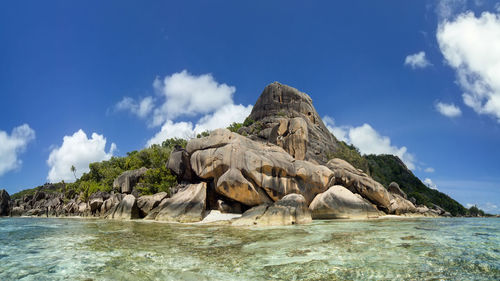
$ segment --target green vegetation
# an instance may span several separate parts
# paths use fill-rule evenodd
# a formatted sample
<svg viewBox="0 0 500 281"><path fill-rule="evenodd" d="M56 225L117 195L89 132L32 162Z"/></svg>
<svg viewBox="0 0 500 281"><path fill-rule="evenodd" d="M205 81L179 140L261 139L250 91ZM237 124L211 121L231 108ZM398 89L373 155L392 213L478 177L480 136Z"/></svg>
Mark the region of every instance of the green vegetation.
<svg viewBox="0 0 500 281"><path fill-rule="evenodd" d="M76 194L80 194L80 199L85 200L93 193L99 191L103 191L110 192L115 178L125 171L137 169L144 167L149 169L140 181L137 187L140 194L152 194L163 191L168 192L172 186L176 185L176 177L169 172L165 165L173 149L178 145L185 147L188 142L183 139L168 139L160 145L153 145L142 150L129 152L126 157L113 157L109 160L89 164L90 171L84 174L77 180L73 183L66 184L62 182L54 184L48 184L14 194L11 198L18 199L25 195L33 194L38 190L42 190L45 192L63 192L67 198L71 198ZM67 168L73 171L72 167Z"/></svg>
<svg viewBox="0 0 500 281"><path fill-rule="evenodd" d="M363 157L368 160L369 168L369 172L373 179L374 179L387 187L392 181L397 182L402 190L410 197L414 197L418 205L425 205L431 208L435 204L441 207L455 216L459 215L463 216L467 214L467 209L459 203L447 195L437 190L429 188L424 184L408 169L406 167L398 157L391 155L368 155Z"/></svg>
<svg viewBox="0 0 500 281"><path fill-rule="evenodd" d="M243 125L242 123L238 123L234 122L228 127L227 128L228 130L232 132L237 133L238 131Z"/></svg>
<svg viewBox="0 0 500 281"><path fill-rule="evenodd" d="M238 130L243 127L248 127L254 124L256 122L252 119L247 117L244 121L245 122L241 123L233 122L227 129L231 131L231 132L238 133ZM261 131L263 127L262 123L258 122L257 123L255 127L254 125L253 132L257 133ZM242 135L246 136L248 135L244 132L243 131Z"/></svg>
<svg viewBox="0 0 500 281"><path fill-rule="evenodd" d="M65 191L65 185L66 185L63 180L62 182L53 184L46 183L43 185L35 187L36 188L26 189L11 195L11 199L15 200L18 199L22 199L23 196L28 195L32 195L36 193L36 191L42 191L46 193L60 193Z"/></svg>
<svg viewBox="0 0 500 281"><path fill-rule="evenodd" d="M328 155L328 159L337 158L345 160L357 168L362 170L386 187L392 182L397 182L403 191L410 197L415 197L417 205L424 205L431 207L438 205L455 216L459 215L462 216L468 215L470 211L449 196L437 190L431 189L421 182L404 164L398 157L391 155L369 155L361 156L358 149L355 146L346 144L345 142L339 141L339 147L337 151Z"/></svg>
<svg viewBox="0 0 500 281"><path fill-rule="evenodd" d="M356 168L368 172L369 165L367 159L362 156L357 148L353 145L349 145L342 141L338 141L339 147L335 153L329 153L327 156L328 159L339 158L344 160L348 162Z"/></svg>
<svg viewBox="0 0 500 281"><path fill-rule="evenodd" d="M199 138L206 137L210 135L210 131L204 131L202 132L195 137ZM233 124L235 124L234 122Z"/></svg>

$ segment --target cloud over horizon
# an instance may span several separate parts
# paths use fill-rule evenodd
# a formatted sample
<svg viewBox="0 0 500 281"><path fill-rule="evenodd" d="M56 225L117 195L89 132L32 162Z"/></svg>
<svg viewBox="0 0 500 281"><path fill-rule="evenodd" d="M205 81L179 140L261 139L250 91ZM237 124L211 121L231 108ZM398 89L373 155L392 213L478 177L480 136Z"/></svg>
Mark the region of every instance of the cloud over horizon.
<svg viewBox="0 0 500 281"><path fill-rule="evenodd" d="M75 180L75 176L71 171L71 166L76 167L76 177L79 178L84 173L89 171L89 164L92 163L110 159L116 149L116 145L112 142L108 152L105 151L106 142L107 142L105 137L96 133L92 133L91 138L88 138L85 132L81 129L70 136L64 136L62 145L51 150L47 163L50 168L47 178L50 182L58 182L62 180L68 182L72 182Z"/></svg>
<svg viewBox="0 0 500 281"><path fill-rule="evenodd" d="M13 128L10 135L6 132L0 130L0 176L10 171L14 170L18 168L22 165L22 160L19 159L19 155L24 152L27 146L31 141L35 139L35 132L28 124L24 124L17 127Z"/></svg>

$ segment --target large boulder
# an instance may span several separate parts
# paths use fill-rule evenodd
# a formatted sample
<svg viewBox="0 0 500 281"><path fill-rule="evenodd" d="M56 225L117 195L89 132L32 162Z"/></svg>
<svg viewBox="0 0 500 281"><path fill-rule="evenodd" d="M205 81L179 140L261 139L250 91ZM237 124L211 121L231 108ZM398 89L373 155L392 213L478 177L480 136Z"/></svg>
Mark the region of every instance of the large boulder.
<svg viewBox="0 0 500 281"><path fill-rule="evenodd" d="M107 217L107 218L114 219L136 219L140 218L139 207L138 209L137 203L137 199L132 195L129 194L124 196L122 200L118 204L113 207Z"/></svg>
<svg viewBox="0 0 500 281"><path fill-rule="evenodd" d="M154 210L150 212L151 216L147 215L146 219L154 219L158 221L179 222L197 222L202 220L205 214L207 186L208 185L204 182L196 184L191 184L181 189L174 195L170 198L164 199L158 207L157 214Z"/></svg>
<svg viewBox="0 0 500 281"><path fill-rule="evenodd" d="M232 225L241 226L249 225L266 226L283 225L304 224L312 221L311 214L304 197L299 194L288 194L278 201L271 205L265 204L255 207L245 212L240 218L236 219L232 222Z"/></svg>
<svg viewBox="0 0 500 281"><path fill-rule="evenodd" d="M379 212L374 205L363 198L358 194L353 193L344 187L339 185L331 186L327 191L316 196L309 206L312 212L312 219L345 219L352 218L356 219L363 218L374 218L378 217Z"/></svg>
<svg viewBox="0 0 500 281"><path fill-rule="evenodd" d="M404 199L408 199L406 193L400 189L399 185L395 182L391 182L388 187L388 190L390 193L397 194L404 198Z"/></svg>
<svg viewBox="0 0 500 281"><path fill-rule="evenodd" d="M272 143L276 144L281 147L286 151L293 157L298 160L304 160L306 156L307 147L308 141L308 128L307 123L304 118L298 117L290 119L286 119L284 118L279 120L279 124L274 127L271 132L269 139Z"/></svg>
<svg viewBox="0 0 500 281"><path fill-rule="evenodd" d="M302 194L308 204L319 193L324 192L328 186L333 174L327 167L300 160L296 160L281 148L275 145L260 143L225 129L214 130L208 137L190 140L186 148L191 157L191 167L198 177L208 180L213 180L216 192L224 196L248 206L255 206L266 203L271 204L288 194L295 193Z"/></svg>
<svg viewBox="0 0 500 281"><path fill-rule="evenodd" d="M3 190L0 190L0 216L9 216L10 214L10 197L6 190L5 189L1 189Z"/></svg>
<svg viewBox="0 0 500 281"><path fill-rule="evenodd" d="M394 214L399 215L406 213L413 213L417 212L417 210L413 203L408 200L407 200L398 194L391 194L391 198L389 212Z"/></svg>
<svg viewBox="0 0 500 281"><path fill-rule="evenodd" d="M103 202L104 202L102 197L98 197L96 198L90 199L89 204L91 213L94 214L98 212L100 212L100 210L102 206Z"/></svg>
<svg viewBox="0 0 500 281"><path fill-rule="evenodd" d="M14 217L21 216L23 215L24 211L25 210L21 207L13 207L11 211L10 216Z"/></svg>
<svg viewBox="0 0 500 281"><path fill-rule="evenodd" d="M362 171L353 167L351 164L341 159L336 158L331 160L327 163L327 167L330 168L334 175L335 179L334 184L343 186L350 190L351 192L359 194L385 210L389 210L391 197L385 187L370 177Z"/></svg>
<svg viewBox="0 0 500 281"><path fill-rule="evenodd" d="M105 200L101 206L100 212L103 216L104 215L112 209L115 205L119 204L122 199L123 199L124 196L125 195L117 193L119 194L111 194L109 198Z"/></svg>
<svg viewBox="0 0 500 281"><path fill-rule="evenodd" d="M266 87L258 99L252 110L248 118L254 121L252 125L242 128L242 132L249 134L252 139L261 141L274 143L280 145L289 153L299 160L304 160L314 161L324 165L328 160L328 154L337 150L339 146L338 142L326 127L312 104L312 99L306 94L292 87L275 82Z"/></svg>
<svg viewBox="0 0 500 281"><path fill-rule="evenodd" d="M165 199L169 196L166 192L161 192L153 195L148 195L142 196L137 199L137 205L140 211L140 213L141 217L145 217Z"/></svg>
<svg viewBox="0 0 500 281"><path fill-rule="evenodd" d="M190 159L189 153L185 149L180 146L176 146L173 152L172 151L168 160L166 166L172 173L176 175L179 182L184 181L188 181L188 182L193 180L193 173L191 167L189 157Z"/></svg>
<svg viewBox="0 0 500 281"><path fill-rule="evenodd" d="M134 170L126 171L124 172L114 180L113 184L113 188L117 190L122 193L128 194L132 193L133 189L133 188L137 183L140 178L146 173L148 169L144 167L142 167L142 168Z"/></svg>

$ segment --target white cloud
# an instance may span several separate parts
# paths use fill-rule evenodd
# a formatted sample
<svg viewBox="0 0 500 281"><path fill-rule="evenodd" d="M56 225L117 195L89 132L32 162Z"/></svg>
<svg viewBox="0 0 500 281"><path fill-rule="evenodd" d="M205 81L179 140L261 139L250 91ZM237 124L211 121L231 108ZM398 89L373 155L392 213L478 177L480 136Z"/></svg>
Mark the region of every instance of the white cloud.
<svg viewBox="0 0 500 281"><path fill-rule="evenodd" d="M14 128L10 135L4 131L0 131L0 176L10 171L14 170L18 168L22 165L22 161L18 158L20 153L24 152L29 142L35 139L35 131L30 128L28 124L24 124Z"/></svg>
<svg viewBox="0 0 500 281"><path fill-rule="evenodd" d="M466 7L467 1L465 0L439 0L436 7L436 12L438 16L441 20L450 18L455 15L459 12L463 11Z"/></svg>
<svg viewBox="0 0 500 281"><path fill-rule="evenodd" d="M453 118L456 117L461 116L462 112L460 108L454 104L450 104L439 102L435 105L436 110L443 115L447 117Z"/></svg>
<svg viewBox="0 0 500 281"><path fill-rule="evenodd" d="M132 98L128 97L125 97L119 102L115 105L116 110L124 110L129 111L134 114L141 118L144 118L149 115L152 111L154 106L153 99L153 98L149 96L144 98L138 102Z"/></svg>
<svg viewBox="0 0 500 281"><path fill-rule="evenodd" d="M426 186L432 189L438 190L438 189L435 183L433 183L433 181L429 178L425 178L423 182Z"/></svg>
<svg viewBox="0 0 500 281"><path fill-rule="evenodd" d="M116 145L112 143L108 152L105 151L106 142L107 142L103 135L92 133L91 138L87 138L86 133L81 129L72 135L64 137L62 145L53 149L52 150L47 161L50 168L47 179L51 182L57 182L62 180L70 182L75 180L75 177L71 171L71 165L75 166L76 170L76 176L79 177L85 172L89 171L88 165L91 163L110 159L116 149Z"/></svg>
<svg viewBox="0 0 500 281"><path fill-rule="evenodd" d="M462 96L464 103L475 110L477 113L489 115L495 118L500 122L500 14L484 12L478 18L471 12L458 15L454 20L444 20L439 24L437 32L437 38L440 49L446 61L451 67L455 69L458 83L464 92Z"/></svg>
<svg viewBox="0 0 500 281"><path fill-rule="evenodd" d="M434 173L435 171L435 169L431 167L426 167L428 168L425 168L424 172L429 173Z"/></svg>
<svg viewBox="0 0 500 281"><path fill-rule="evenodd" d="M327 127L337 139L344 141L357 147L362 154L390 154L398 156L405 164L411 170L415 169L416 165L414 156L408 152L406 146L400 147L392 145L389 137L381 135L368 124L364 124L361 126L356 127L348 126L335 126L334 120L330 117L326 116L322 119Z"/></svg>
<svg viewBox="0 0 500 281"><path fill-rule="evenodd" d="M232 97L236 87L220 84L215 80L211 74L205 74L198 76L193 75L184 70L179 73L175 73L170 76L166 76L162 81L157 78L153 84L155 89L164 99L164 103L159 107L154 110L152 125L157 126L162 124L168 120L173 120L178 117L183 116L194 116L198 114L208 114L213 112L225 105L234 103Z"/></svg>
<svg viewBox="0 0 500 281"><path fill-rule="evenodd" d="M409 55L405 58L405 60L404 64L409 66L414 69L419 68L424 68L431 65L431 63L426 59L426 55L424 51L422 51L420 52L415 54Z"/></svg>
<svg viewBox="0 0 500 281"><path fill-rule="evenodd" d="M251 105L246 106L240 105L228 104L211 114L204 115L194 126L191 122L173 122L171 119L166 121L159 132L152 138L148 141L147 146L154 144L161 144L166 138L183 138L187 139L195 137L198 134L204 131L210 131L219 128L224 128L235 122L243 122L250 113L252 109Z"/></svg>

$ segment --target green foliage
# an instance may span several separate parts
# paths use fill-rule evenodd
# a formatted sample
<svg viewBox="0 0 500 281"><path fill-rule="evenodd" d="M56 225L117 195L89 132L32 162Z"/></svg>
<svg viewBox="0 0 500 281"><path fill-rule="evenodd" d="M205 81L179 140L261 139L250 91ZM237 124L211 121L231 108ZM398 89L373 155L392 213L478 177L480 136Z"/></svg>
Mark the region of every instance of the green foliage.
<svg viewBox="0 0 500 281"><path fill-rule="evenodd" d="M483 217L484 216L492 216L488 214L486 214L480 209L475 205L471 207L467 210L467 216L471 216L475 217L479 216Z"/></svg>
<svg viewBox="0 0 500 281"><path fill-rule="evenodd" d="M286 117L287 115L285 111L283 110L280 111L276 114L281 117Z"/></svg>
<svg viewBox="0 0 500 281"><path fill-rule="evenodd" d="M16 193L13 194L9 197L13 200L21 199L26 195L32 195L36 193L38 191L42 191L46 193L57 193L64 192L66 187L66 185L63 180L62 182L53 184L47 183L43 185L30 189L26 189Z"/></svg>
<svg viewBox="0 0 500 281"><path fill-rule="evenodd" d="M31 189L24 190L12 195L12 199L20 199L25 195L33 194L39 190L50 193L61 192L65 194L66 198L73 198L74 195L78 195L81 200L87 201L90 195L98 191L103 191L110 192L115 178L125 171L137 169L144 167L149 169L139 183L138 190L141 194L152 194L163 191L168 192L170 188L176 184L176 179L165 166L170 154L177 145L185 148L187 141L183 139L174 138L165 140L161 145L153 145L142 150L129 152L126 157L113 157L109 160L89 164L89 172L85 173L77 180L73 183L65 184L64 182L52 184L47 184ZM67 168L73 171L73 167Z"/></svg>
<svg viewBox="0 0 500 281"><path fill-rule="evenodd" d="M257 134L261 132L264 127L265 126L261 123L263 122L258 121L254 123L252 122L253 126L254 125L252 129L252 133L255 134Z"/></svg>
<svg viewBox="0 0 500 281"><path fill-rule="evenodd" d="M163 165L162 167L149 169L144 176L140 180L137 188L140 193L146 195L154 194L160 192L169 192L171 187L176 185L177 181L175 176L171 174L169 170Z"/></svg>
<svg viewBox="0 0 500 281"><path fill-rule="evenodd" d="M361 155L356 147L352 145L349 145L342 141L338 141L339 147L334 153L329 153L327 156L328 160L335 158L339 158L344 160L348 162L356 168L364 171L368 173L368 161L363 157Z"/></svg>
<svg viewBox="0 0 500 281"><path fill-rule="evenodd" d="M206 137L210 135L210 132L208 131L203 131L202 133L198 134L197 133L197 138L199 138Z"/></svg>
<svg viewBox="0 0 500 281"><path fill-rule="evenodd" d="M466 215L467 209L447 195L443 193L428 187L419 180L396 156L390 155L367 155L363 157L368 161L369 169L369 173L372 177L374 179L387 187L392 181L397 182L402 190L410 197L415 197L417 204L425 205L432 208L434 203L455 216L460 215Z"/></svg>
<svg viewBox="0 0 500 281"><path fill-rule="evenodd" d="M248 117L244 120L243 125L244 127L248 127L252 125L255 121L252 119Z"/></svg>
<svg viewBox="0 0 500 281"><path fill-rule="evenodd" d="M226 128L232 132L237 133L238 131L243 125L242 123L238 123L234 122L229 126Z"/></svg>

